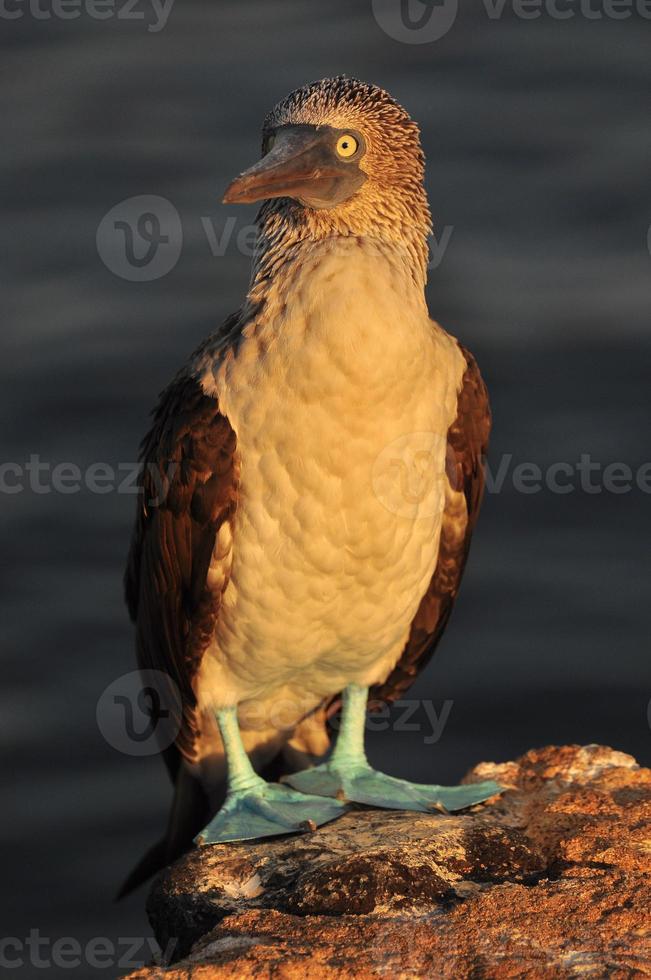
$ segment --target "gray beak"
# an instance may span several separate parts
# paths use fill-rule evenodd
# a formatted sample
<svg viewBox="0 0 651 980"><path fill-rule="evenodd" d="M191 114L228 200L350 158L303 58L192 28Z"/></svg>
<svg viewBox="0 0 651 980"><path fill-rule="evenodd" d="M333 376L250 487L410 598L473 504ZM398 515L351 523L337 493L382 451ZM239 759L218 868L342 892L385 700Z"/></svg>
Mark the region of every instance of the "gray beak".
<svg viewBox="0 0 651 980"><path fill-rule="evenodd" d="M328 127L302 126L286 126L278 130L273 148L259 161L232 181L224 192L223 203L250 203L271 198L290 197L308 206L318 208L331 207L350 197L366 179L366 175L353 163L339 160L334 152L332 130Z"/></svg>

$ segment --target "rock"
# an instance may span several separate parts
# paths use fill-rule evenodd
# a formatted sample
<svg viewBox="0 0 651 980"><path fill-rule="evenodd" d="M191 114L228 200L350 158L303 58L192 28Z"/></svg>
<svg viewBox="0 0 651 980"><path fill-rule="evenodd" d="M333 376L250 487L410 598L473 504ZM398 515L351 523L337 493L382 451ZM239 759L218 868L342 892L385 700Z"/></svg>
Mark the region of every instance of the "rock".
<svg viewBox="0 0 651 980"><path fill-rule="evenodd" d="M567 746L533 750L515 762L479 764L466 776L466 782L494 779L509 789L503 796L458 815L402 813L361 808L309 835L195 849L161 875L152 887L147 913L162 949L175 938L176 966L146 968L131 974L131 978L279 978L418 977L478 980L482 978L651 978L651 770L640 768L632 757L608 748Z"/></svg>

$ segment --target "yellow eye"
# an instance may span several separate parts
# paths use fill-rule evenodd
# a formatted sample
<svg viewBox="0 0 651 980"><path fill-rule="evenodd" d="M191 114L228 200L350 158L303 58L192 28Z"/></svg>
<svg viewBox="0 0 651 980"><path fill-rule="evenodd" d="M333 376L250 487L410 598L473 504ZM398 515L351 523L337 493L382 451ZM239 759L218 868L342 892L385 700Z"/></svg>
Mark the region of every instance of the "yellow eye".
<svg viewBox="0 0 651 980"><path fill-rule="evenodd" d="M356 153L359 144L356 138L350 134L344 134L337 140L336 148L338 155L343 158L350 158Z"/></svg>
<svg viewBox="0 0 651 980"><path fill-rule="evenodd" d="M263 156L270 152L274 145L276 137L273 133L266 137L264 142L263 149Z"/></svg>

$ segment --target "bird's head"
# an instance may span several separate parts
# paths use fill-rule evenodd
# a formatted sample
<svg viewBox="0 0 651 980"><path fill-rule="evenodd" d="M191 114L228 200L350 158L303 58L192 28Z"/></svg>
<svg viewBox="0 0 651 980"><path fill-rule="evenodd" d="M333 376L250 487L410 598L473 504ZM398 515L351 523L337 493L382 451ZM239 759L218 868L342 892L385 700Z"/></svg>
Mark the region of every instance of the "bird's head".
<svg viewBox="0 0 651 980"><path fill-rule="evenodd" d="M309 237L326 237L334 234L375 235L392 239L419 238L424 242L432 228L424 185L424 158L417 124L387 92L376 86L343 76L314 82L291 93L265 117L262 135L262 158L230 183L224 195L224 203L264 202L261 219L280 220L309 232Z"/></svg>

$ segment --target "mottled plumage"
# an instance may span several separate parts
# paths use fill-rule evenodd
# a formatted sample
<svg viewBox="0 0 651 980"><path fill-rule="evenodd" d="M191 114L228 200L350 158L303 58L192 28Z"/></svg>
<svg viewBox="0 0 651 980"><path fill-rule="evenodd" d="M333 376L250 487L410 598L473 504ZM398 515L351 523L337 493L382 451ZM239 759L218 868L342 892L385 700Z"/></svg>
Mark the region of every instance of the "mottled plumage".
<svg viewBox="0 0 651 980"><path fill-rule="evenodd" d="M409 639L398 663L384 683L372 690L372 697L381 702L391 702L399 698L410 686L432 656L449 620L460 585L484 491L484 464L491 428L491 415L487 391L472 353L459 345L467 363L459 396L457 415L448 432L446 460L446 506L443 514L436 569L411 626Z"/></svg>
<svg viewBox="0 0 651 980"><path fill-rule="evenodd" d="M275 196L264 201L258 217L260 231L248 294L242 309L200 347L162 396L143 448L143 486L126 576L127 601L136 626L139 664L164 670L180 690L183 709L176 746L186 762L172 761L172 771L197 780L215 805L225 773L223 747L213 712L237 705L245 746L259 768L285 748L294 760L323 752L328 744L324 719L348 684L372 685L372 697L390 701L404 693L437 647L457 594L483 491L482 459L488 443L490 416L486 391L473 357L428 317L424 296L430 216L423 184L424 162L417 125L385 91L341 76L298 89L274 108L263 125L263 164L281 154L269 150L275 136L307 145L311 161L293 180L293 197ZM426 495L405 504L393 476L403 468L409 480L413 459L425 460L432 472ZM342 133L359 133L360 159L330 164L327 147ZM199 827L171 827L168 859ZM259 165L233 183L240 188L261 181ZM156 486L166 477L169 489L158 502ZM273 716L278 702L288 702L282 719Z"/></svg>

